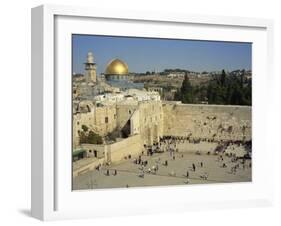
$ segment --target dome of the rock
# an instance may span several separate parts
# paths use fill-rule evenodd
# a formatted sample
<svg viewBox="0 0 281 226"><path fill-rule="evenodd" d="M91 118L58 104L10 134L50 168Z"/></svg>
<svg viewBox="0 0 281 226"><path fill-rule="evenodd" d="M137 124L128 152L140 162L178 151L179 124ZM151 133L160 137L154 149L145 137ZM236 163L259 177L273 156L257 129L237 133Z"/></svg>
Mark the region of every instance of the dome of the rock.
<svg viewBox="0 0 281 226"><path fill-rule="evenodd" d="M129 71L128 73L128 65L126 63L119 59L115 59L111 61L110 61L107 66L106 68L105 75L128 75Z"/></svg>

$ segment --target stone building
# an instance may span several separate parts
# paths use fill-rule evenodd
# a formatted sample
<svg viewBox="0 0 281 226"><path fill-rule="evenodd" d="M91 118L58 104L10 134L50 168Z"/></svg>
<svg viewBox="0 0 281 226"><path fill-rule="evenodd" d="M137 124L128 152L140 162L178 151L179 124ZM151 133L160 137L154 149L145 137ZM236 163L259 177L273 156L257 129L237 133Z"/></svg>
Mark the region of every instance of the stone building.
<svg viewBox="0 0 281 226"><path fill-rule="evenodd" d="M111 104L107 105L102 105L100 104L96 105L93 103L89 103L89 101L84 101L79 104L77 111L73 115L73 144L75 149L79 144L79 132L82 131L82 126L84 125L94 132L100 135L100 136L104 136L109 133L113 131L116 127L117 120L116 111L116 106Z"/></svg>
<svg viewBox="0 0 281 226"><path fill-rule="evenodd" d="M104 137L109 133L115 130L120 131L121 138L126 138L133 135L140 134L143 140L142 144L151 145L154 143L159 141L159 137L162 136L163 124L163 120L162 105L159 94L156 92L151 92L131 90L122 94L117 94L114 99L114 95L104 95L96 96L94 101L80 101L74 109L73 120L73 125L74 147L79 146L79 131L82 131L82 126L86 125L89 129L103 137Z"/></svg>

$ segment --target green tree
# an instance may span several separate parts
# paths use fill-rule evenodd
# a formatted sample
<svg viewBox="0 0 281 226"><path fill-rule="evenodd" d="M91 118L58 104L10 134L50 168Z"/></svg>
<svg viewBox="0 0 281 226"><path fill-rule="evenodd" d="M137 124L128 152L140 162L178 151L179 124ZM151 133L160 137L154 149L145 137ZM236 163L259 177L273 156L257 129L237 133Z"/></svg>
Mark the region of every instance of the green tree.
<svg viewBox="0 0 281 226"><path fill-rule="evenodd" d="M80 144L83 143L87 143L87 134L86 136L85 132L81 131L79 133L79 140Z"/></svg>
<svg viewBox="0 0 281 226"><path fill-rule="evenodd" d="M240 84L241 88L243 88L245 75L245 71L244 68L241 72L240 77Z"/></svg>
<svg viewBox="0 0 281 226"><path fill-rule="evenodd" d="M88 131L88 127L86 125L82 125L82 129L85 133L86 132Z"/></svg>
<svg viewBox="0 0 281 226"><path fill-rule="evenodd" d="M224 69L220 74L215 75L208 81L206 85L202 85L192 86L187 76L185 76L184 80L180 89L175 93L174 100L179 100L185 103L199 103L207 100L209 104L236 105L252 105L252 80L245 77L245 69L239 75L235 74L227 76Z"/></svg>
<svg viewBox="0 0 281 226"><path fill-rule="evenodd" d="M181 91L181 101L184 103L192 103L193 101L193 89L188 77L186 73L183 81L182 84L180 91Z"/></svg>
<svg viewBox="0 0 281 226"><path fill-rule="evenodd" d="M233 92L232 92L230 100L230 104L235 105L243 105L243 95L241 91L241 89L238 89L240 88L236 85L234 88Z"/></svg>
<svg viewBox="0 0 281 226"><path fill-rule="evenodd" d="M245 102L246 105L252 105L252 83L251 79L249 79L246 84L246 86L244 90L244 94Z"/></svg>
<svg viewBox="0 0 281 226"><path fill-rule="evenodd" d="M103 142L102 137L99 135L90 130L88 133L84 132L85 131L80 131L79 134L79 140L80 144L86 143L89 144L102 144Z"/></svg>
<svg viewBox="0 0 281 226"><path fill-rule="evenodd" d="M210 82L207 89L207 94L208 102L209 104L213 104L217 103L218 97L218 91L217 93L218 88L217 84L214 82Z"/></svg>
<svg viewBox="0 0 281 226"><path fill-rule="evenodd" d="M224 69L223 68L220 78L222 88L224 85L225 87L226 81L226 74Z"/></svg>
<svg viewBox="0 0 281 226"><path fill-rule="evenodd" d="M174 100L177 101L181 101L181 93L180 89L177 89L176 93L175 91Z"/></svg>
<svg viewBox="0 0 281 226"><path fill-rule="evenodd" d="M88 143L91 144L101 144L103 143L102 138L102 137L92 131L89 131L88 138Z"/></svg>

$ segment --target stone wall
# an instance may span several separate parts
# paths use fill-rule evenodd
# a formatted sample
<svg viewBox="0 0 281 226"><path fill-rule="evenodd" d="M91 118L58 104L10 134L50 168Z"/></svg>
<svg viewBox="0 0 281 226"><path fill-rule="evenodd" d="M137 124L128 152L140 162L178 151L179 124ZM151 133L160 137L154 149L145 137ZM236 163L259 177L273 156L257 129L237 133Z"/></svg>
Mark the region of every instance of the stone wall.
<svg viewBox="0 0 281 226"><path fill-rule="evenodd" d="M140 126L140 133L143 143L144 144L151 145L155 142L158 142L163 133L163 121L164 115L163 117L162 102L160 101L146 101L139 104Z"/></svg>
<svg viewBox="0 0 281 226"><path fill-rule="evenodd" d="M128 120L131 120L131 134L140 134L142 139L142 144L146 144L150 145L154 142L158 142L161 135L162 137L163 127L163 122L162 101L142 101L137 104L117 104L117 126L120 130Z"/></svg>
<svg viewBox="0 0 281 226"><path fill-rule="evenodd" d="M80 144L79 147L81 149L86 150L87 154L87 157L95 157L99 159L104 158L105 153L104 148L105 150L104 145L90 144Z"/></svg>
<svg viewBox="0 0 281 226"><path fill-rule="evenodd" d="M131 135L140 134L140 113L139 109L136 109L130 119L130 127Z"/></svg>
<svg viewBox="0 0 281 226"><path fill-rule="evenodd" d="M117 122L117 117L116 106L114 105L106 105L108 106L96 107L94 109L94 113L96 116L95 120L96 120L94 124L97 128L97 133L102 136L103 136L112 131L116 128Z"/></svg>
<svg viewBox="0 0 281 226"><path fill-rule="evenodd" d="M138 105L136 104L129 104L118 103L116 107L117 117L117 127L118 129L122 129L127 122L138 107Z"/></svg>
<svg viewBox="0 0 281 226"><path fill-rule="evenodd" d="M134 135L122 140L116 142L111 144L96 145L90 144L84 144L80 146L82 148L86 150L88 155L92 160L86 164L82 165L81 167L77 167L73 168L73 176L75 177L88 171L93 170L99 165L101 164L102 165L109 162L113 163L117 163L123 160L130 155L131 155L132 158L136 157L141 154L142 151L144 151L142 144L140 135ZM93 158L93 157L89 152L91 149L91 154L94 150L98 151L98 156L97 158Z"/></svg>
<svg viewBox="0 0 281 226"><path fill-rule="evenodd" d="M95 169L98 165L100 165L104 164L104 160L103 158L101 159L94 159L93 161L78 168L73 168L73 177L76 177L89 171L91 171Z"/></svg>
<svg viewBox="0 0 281 226"><path fill-rule="evenodd" d="M131 157L138 156L143 150L143 148L140 135L136 135L129 137L120 141L109 145L105 145L106 149L105 150L105 155L107 159L104 160L108 161L112 162L112 163L121 161L122 160L129 155L133 156Z"/></svg>
<svg viewBox="0 0 281 226"><path fill-rule="evenodd" d="M169 102L163 103L164 126L163 135L174 136L189 136L195 138L202 138L220 140L251 140L251 111L251 106L236 106L214 105L200 105L184 104Z"/></svg>

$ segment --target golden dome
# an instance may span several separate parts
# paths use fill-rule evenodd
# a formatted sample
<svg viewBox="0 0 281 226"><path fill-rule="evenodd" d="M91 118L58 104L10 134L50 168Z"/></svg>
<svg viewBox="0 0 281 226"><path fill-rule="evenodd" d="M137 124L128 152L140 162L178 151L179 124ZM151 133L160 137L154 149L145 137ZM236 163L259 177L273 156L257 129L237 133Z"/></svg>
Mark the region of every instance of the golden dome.
<svg viewBox="0 0 281 226"><path fill-rule="evenodd" d="M129 73L128 70L128 65L122 61L118 59L113 59L115 60L110 61L107 66L106 69L105 74L108 75L127 75Z"/></svg>

